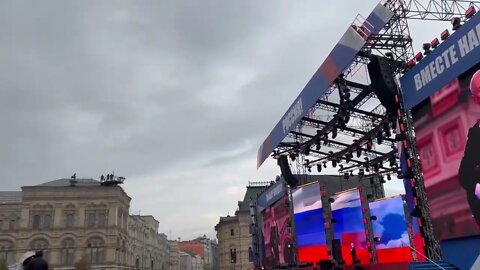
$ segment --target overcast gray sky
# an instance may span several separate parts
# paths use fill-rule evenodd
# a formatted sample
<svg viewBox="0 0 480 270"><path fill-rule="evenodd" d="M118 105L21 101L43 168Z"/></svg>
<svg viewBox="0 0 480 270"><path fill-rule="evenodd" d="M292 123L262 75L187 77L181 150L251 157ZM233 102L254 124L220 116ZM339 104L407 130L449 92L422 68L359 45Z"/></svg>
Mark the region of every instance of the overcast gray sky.
<svg viewBox="0 0 480 270"><path fill-rule="evenodd" d="M233 212L249 181L272 180L279 172L274 162L268 161L258 172L255 167L258 147L359 12L367 16L378 1L326 1L180 1L0 1L0 95L1 149L0 154L1 190L17 190L24 185L33 185L68 176L76 172L78 177L95 177L113 171L128 178L124 187L132 198L131 212L154 215L160 222L161 230L171 236L186 239L205 234L214 236L214 227L221 215ZM402 190L398 181L392 191Z"/></svg>

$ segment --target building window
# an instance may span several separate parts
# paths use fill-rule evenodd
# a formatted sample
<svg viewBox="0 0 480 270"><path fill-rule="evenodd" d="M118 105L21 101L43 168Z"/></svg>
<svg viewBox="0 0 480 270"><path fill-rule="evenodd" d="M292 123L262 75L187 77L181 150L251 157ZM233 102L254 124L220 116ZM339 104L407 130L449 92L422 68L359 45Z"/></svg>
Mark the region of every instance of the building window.
<svg viewBox="0 0 480 270"><path fill-rule="evenodd" d="M66 219L66 227L70 228L74 226L74 215L70 213L71 214L67 214Z"/></svg>
<svg viewBox="0 0 480 270"><path fill-rule="evenodd" d="M233 236L234 236L234 229L231 229L230 231L230 235Z"/></svg>
<svg viewBox="0 0 480 270"><path fill-rule="evenodd" d="M33 223L32 225L33 229L39 229L40 225L40 215L34 215L33 218Z"/></svg>
<svg viewBox="0 0 480 270"><path fill-rule="evenodd" d="M7 265L11 265L15 263L15 259L14 248L13 244L9 241L1 241L0 239L0 261L3 261L7 263Z"/></svg>
<svg viewBox="0 0 480 270"><path fill-rule="evenodd" d="M90 227L94 227L96 222L95 221L95 213L89 213L88 216L88 226Z"/></svg>
<svg viewBox="0 0 480 270"><path fill-rule="evenodd" d="M104 244L102 240L98 238L94 238L88 242L86 252L87 260L92 264L96 264L103 263L104 259Z"/></svg>
<svg viewBox="0 0 480 270"><path fill-rule="evenodd" d="M48 214L44 216L43 224L43 228L50 228L51 226L52 221L51 217L52 216Z"/></svg>
<svg viewBox="0 0 480 270"><path fill-rule="evenodd" d="M14 220L10 220L9 226L9 230L15 230L15 225L16 221Z"/></svg>
<svg viewBox="0 0 480 270"><path fill-rule="evenodd" d="M98 226L101 227L105 227L106 225L106 214L104 213L100 213L98 216Z"/></svg>
<svg viewBox="0 0 480 270"><path fill-rule="evenodd" d="M61 264L64 265L73 265L74 261L74 241L71 239L65 239L62 244L61 257Z"/></svg>

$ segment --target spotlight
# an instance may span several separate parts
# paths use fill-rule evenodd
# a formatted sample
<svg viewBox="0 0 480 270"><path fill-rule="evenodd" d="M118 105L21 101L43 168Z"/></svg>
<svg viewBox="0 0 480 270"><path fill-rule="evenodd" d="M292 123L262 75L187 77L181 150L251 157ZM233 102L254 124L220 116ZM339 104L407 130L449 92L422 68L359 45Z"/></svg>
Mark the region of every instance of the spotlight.
<svg viewBox="0 0 480 270"><path fill-rule="evenodd" d="M415 67L415 63L414 59L409 60L406 64L407 68L409 69L413 68L414 65Z"/></svg>
<svg viewBox="0 0 480 270"><path fill-rule="evenodd" d="M341 164L339 166L341 171L342 169L343 171L344 166Z"/></svg>
<svg viewBox="0 0 480 270"><path fill-rule="evenodd" d="M344 177L347 181L348 180L350 176L349 173L345 172L347 173L344 173Z"/></svg>
<svg viewBox="0 0 480 270"><path fill-rule="evenodd" d="M323 136L324 145L327 145L328 143L328 136L329 135L325 134Z"/></svg>
<svg viewBox="0 0 480 270"><path fill-rule="evenodd" d="M396 162L396 158L393 156L392 155L389 159L389 163L390 167L393 167L397 165Z"/></svg>
<svg viewBox="0 0 480 270"><path fill-rule="evenodd" d="M380 242L380 237L375 237L373 238L374 242L378 242L376 243Z"/></svg>
<svg viewBox="0 0 480 270"><path fill-rule="evenodd" d="M332 130L332 139L335 139L337 136L337 128L335 125Z"/></svg>
<svg viewBox="0 0 480 270"><path fill-rule="evenodd" d="M336 200L334 198L330 197L328 200L329 203L332 203Z"/></svg>
<svg viewBox="0 0 480 270"><path fill-rule="evenodd" d="M356 153L357 157L360 157L362 153L362 150L359 146L356 150Z"/></svg>
<svg viewBox="0 0 480 270"><path fill-rule="evenodd" d="M377 219L378 218L374 215L370 217L371 222L372 221L376 221Z"/></svg>
<svg viewBox="0 0 480 270"><path fill-rule="evenodd" d="M422 47L424 51L424 53L426 56L429 52L430 54L431 48L431 44L429 43L424 43Z"/></svg>
<svg viewBox="0 0 480 270"><path fill-rule="evenodd" d="M337 160L336 159L332 159L332 166L335 168L337 165Z"/></svg>
<svg viewBox="0 0 480 270"><path fill-rule="evenodd" d="M307 168L308 172L311 172L311 167L309 165Z"/></svg>
<svg viewBox="0 0 480 270"><path fill-rule="evenodd" d="M377 163L373 164L373 166L374 172L378 173L380 168L378 167L380 167L378 163Z"/></svg>
<svg viewBox="0 0 480 270"><path fill-rule="evenodd" d="M438 38L436 38L432 40L430 44L433 49L434 49L439 45L439 41Z"/></svg>
<svg viewBox="0 0 480 270"><path fill-rule="evenodd" d="M351 172L350 170L350 176L353 176L354 175L352 170Z"/></svg>
<svg viewBox="0 0 480 270"><path fill-rule="evenodd" d="M317 167L317 171L320 173L322 171L322 167L321 164L317 164L316 167Z"/></svg>
<svg viewBox="0 0 480 270"><path fill-rule="evenodd" d="M378 132L376 137L377 141L378 144L382 144L383 142L383 136L381 131Z"/></svg>
<svg viewBox="0 0 480 270"><path fill-rule="evenodd" d="M395 58L394 57L392 52L388 52L384 54L386 55L385 56L391 59Z"/></svg>
<svg viewBox="0 0 480 270"><path fill-rule="evenodd" d="M310 154L310 146L308 145L307 144L304 148L304 155L307 156Z"/></svg>
<svg viewBox="0 0 480 270"><path fill-rule="evenodd" d="M363 177L364 175L364 169L360 169L358 174L359 174L360 177Z"/></svg>
<svg viewBox="0 0 480 270"><path fill-rule="evenodd" d="M450 35L448 29L444 30L441 34L441 39L442 41L446 40L449 36Z"/></svg>
<svg viewBox="0 0 480 270"><path fill-rule="evenodd" d="M418 62L422 60L423 58L423 54L420 52L416 54L415 57L416 61Z"/></svg>
<svg viewBox="0 0 480 270"><path fill-rule="evenodd" d="M296 154L293 152L292 151L289 155L290 158L292 162L296 160Z"/></svg>
<svg viewBox="0 0 480 270"><path fill-rule="evenodd" d="M458 17L454 17L451 19L452 29L454 31L458 30L461 26L461 19Z"/></svg>
<svg viewBox="0 0 480 270"><path fill-rule="evenodd" d="M316 147L316 149L318 152L321 148L321 144L319 139L317 139L315 143Z"/></svg>
<svg viewBox="0 0 480 270"><path fill-rule="evenodd" d="M391 175L389 174L387 174L387 180L391 181L389 180L391 180Z"/></svg>
<svg viewBox="0 0 480 270"><path fill-rule="evenodd" d="M370 138L367 142L367 148L368 150L372 150L373 144L373 142Z"/></svg>
<svg viewBox="0 0 480 270"><path fill-rule="evenodd" d="M470 6L465 12L465 17L466 19L470 19L476 12L475 8L474 6Z"/></svg>
<svg viewBox="0 0 480 270"><path fill-rule="evenodd" d="M381 184L385 184L387 182L382 178L381 177L380 182Z"/></svg>
<svg viewBox="0 0 480 270"><path fill-rule="evenodd" d="M327 166L326 167L326 162L323 162L323 167L326 168Z"/></svg>

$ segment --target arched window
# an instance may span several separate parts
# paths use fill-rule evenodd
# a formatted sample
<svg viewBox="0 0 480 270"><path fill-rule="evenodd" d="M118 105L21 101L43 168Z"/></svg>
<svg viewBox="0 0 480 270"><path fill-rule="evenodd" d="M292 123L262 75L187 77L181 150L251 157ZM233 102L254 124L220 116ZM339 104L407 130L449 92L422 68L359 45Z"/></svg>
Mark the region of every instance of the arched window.
<svg viewBox="0 0 480 270"><path fill-rule="evenodd" d="M66 227L70 228L74 226L74 215L72 213L68 213L70 214L67 214L66 219Z"/></svg>
<svg viewBox="0 0 480 270"><path fill-rule="evenodd" d="M31 249L35 251L41 251L43 252L43 256L48 262L48 249L49 245L47 241L44 239L37 239L33 241L32 240L30 247L31 245Z"/></svg>
<svg viewBox="0 0 480 270"><path fill-rule="evenodd" d="M95 264L103 263L104 259L104 243L102 239L98 238L93 238L88 241L87 245L86 254L87 258L90 263Z"/></svg>
<svg viewBox="0 0 480 270"><path fill-rule="evenodd" d="M32 225L33 229L39 229L40 225L40 215L36 214L38 215L34 215L33 218L33 220Z"/></svg>
<svg viewBox="0 0 480 270"><path fill-rule="evenodd" d="M74 240L70 238L66 238L68 239L63 240L62 244L61 257L61 264L64 265L73 265L74 261L74 253L75 249L74 244Z"/></svg>
<svg viewBox="0 0 480 270"><path fill-rule="evenodd" d="M12 242L7 240L0 240L0 261L4 261L8 264L6 265L11 265L15 263L15 259L14 246Z"/></svg>

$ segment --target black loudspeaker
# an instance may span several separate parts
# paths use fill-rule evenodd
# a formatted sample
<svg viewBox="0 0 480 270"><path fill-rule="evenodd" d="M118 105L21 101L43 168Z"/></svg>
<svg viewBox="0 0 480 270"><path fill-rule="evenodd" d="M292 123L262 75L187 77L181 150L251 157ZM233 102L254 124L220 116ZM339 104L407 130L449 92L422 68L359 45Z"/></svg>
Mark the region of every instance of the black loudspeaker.
<svg viewBox="0 0 480 270"><path fill-rule="evenodd" d="M320 268L320 270L332 270L333 266L333 263L329 260L320 260L318 264L317 264Z"/></svg>
<svg viewBox="0 0 480 270"><path fill-rule="evenodd" d="M397 90L397 86L393 75L394 71L387 58L374 55L371 57L371 61L367 66L371 83L372 90L377 96L382 105L388 110L386 111L394 114L397 108L395 99L395 95Z"/></svg>
<svg viewBox="0 0 480 270"><path fill-rule="evenodd" d="M333 257L336 262L341 265L345 263L343 259L342 252L341 244L340 239L333 239L332 242L332 249Z"/></svg>
<svg viewBox="0 0 480 270"><path fill-rule="evenodd" d="M289 165L287 156L285 155L281 155L278 159L278 164L280 168L282 176L290 187L295 187L298 185L298 181L294 175L292 173Z"/></svg>

